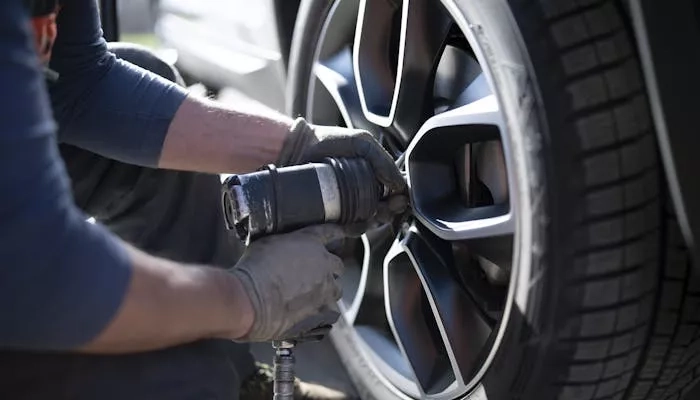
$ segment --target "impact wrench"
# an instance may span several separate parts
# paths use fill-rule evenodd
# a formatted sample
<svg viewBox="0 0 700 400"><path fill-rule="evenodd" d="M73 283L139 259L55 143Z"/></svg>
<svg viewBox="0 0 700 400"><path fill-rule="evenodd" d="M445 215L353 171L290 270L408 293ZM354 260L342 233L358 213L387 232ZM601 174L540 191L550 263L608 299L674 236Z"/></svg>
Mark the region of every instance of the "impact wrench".
<svg viewBox="0 0 700 400"><path fill-rule="evenodd" d="M369 164L363 159L328 158L323 162L280 168L270 165L257 172L243 175L232 175L224 181L222 193L222 203L227 230L233 231L245 244L264 236L287 232L308 226L330 222L345 224L366 221L376 214L379 201L388 195L388 191L376 178ZM294 392L294 347L299 341L320 340L331 327L325 326L304 333L297 337L273 342L275 351L274 364L274 400L292 400Z"/></svg>

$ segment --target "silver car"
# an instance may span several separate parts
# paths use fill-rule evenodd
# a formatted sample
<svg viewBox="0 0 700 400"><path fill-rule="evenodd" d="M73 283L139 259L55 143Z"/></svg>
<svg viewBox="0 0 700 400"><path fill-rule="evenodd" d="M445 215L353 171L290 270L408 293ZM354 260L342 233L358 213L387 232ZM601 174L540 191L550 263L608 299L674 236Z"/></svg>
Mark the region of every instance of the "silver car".
<svg viewBox="0 0 700 400"><path fill-rule="evenodd" d="M216 89L227 86L236 87L249 96L280 111L284 110L285 64L282 56L273 0L248 1L244 0L157 0L153 6L157 10L156 33L164 46L177 51L177 63L185 75Z"/></svg>
<svg viewBox="0 0 700 400"><path fill-rule="evenodd" d="M352 0L161 0L157 34L179 53L178 63L185 73L213 87L232 86L274 108L323 124L336 124L368 130L380 140L406 174L411 194L411 212L348 243L340 320L330 335L362 398L391 399L422 398L437 399L678 399L697 379L700 368L700 283L692 278L691 253L697 254L698 218L697 168L681 168L696 158L697 146L682 146L685 130L697 127L691 105L697 105L700 36L698 1L546 0Z"/></svg>

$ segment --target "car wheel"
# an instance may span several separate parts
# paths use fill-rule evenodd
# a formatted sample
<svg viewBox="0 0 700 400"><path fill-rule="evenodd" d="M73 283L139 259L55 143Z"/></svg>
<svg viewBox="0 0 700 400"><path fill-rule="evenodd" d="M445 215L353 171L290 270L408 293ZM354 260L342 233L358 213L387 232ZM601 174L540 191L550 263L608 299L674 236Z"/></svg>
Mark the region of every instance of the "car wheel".
<svg viewBox="0 0 700 400"><path fill-rule="evenodd" d="M370 231L351 245L345 257L344 296L339 304L343 315L330 336L363 398L580 399L675 399L697 377L699 362L700 287L690 276L690 263L665 192L645 88L630 28L622 1L506 0L303 0L297 20L290 59L288 101L290 114L306 116L312 123L349 126L371 131L404 169L410 187L411 211L389 224Z"/></svg>

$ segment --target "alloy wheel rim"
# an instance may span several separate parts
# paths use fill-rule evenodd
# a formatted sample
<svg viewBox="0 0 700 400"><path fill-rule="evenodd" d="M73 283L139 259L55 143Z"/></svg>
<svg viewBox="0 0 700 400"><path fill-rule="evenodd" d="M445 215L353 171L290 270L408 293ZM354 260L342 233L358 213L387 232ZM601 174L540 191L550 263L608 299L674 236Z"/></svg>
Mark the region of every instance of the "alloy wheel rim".
<svg viewBox="0 0 700 400"><path fill-rule="evenodd" d="M315 124L339 124L368 130L378 137L405 171L410 189L412 211L392 224L368 231L345 257L348 274L343 278L344 297L339 303L345 323L351 327L369 364L387 386L413 398L456 398L472 390L488 368L500 342L512 304L514 280L519 266L517 261L518 211L516 180L508 132L484 59L467 25L452 3L427 0L336 0L332 6L317 43L305 115Z"/></svg>

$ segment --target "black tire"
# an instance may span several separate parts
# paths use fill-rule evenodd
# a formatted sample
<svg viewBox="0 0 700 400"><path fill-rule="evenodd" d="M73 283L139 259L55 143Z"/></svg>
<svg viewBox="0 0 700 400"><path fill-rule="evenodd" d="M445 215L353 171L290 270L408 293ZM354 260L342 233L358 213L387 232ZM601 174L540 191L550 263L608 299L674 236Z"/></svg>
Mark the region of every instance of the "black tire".
<svg viewBox="0 0 700 400"><path fill-rule="evenodd" d="M539 196L531 208L533 246L529 253L532 271L517 283L516 291L526 298L524 310L513 309L499 350L481 383L488 399L678 399L700 376L700 286L691 277L691 265L665 191L644 82L630 25L621 0L457 0L448 2L477 30L479 43L487 49L496 86L502 98L511 129L519 132L528 146L522 146L523 167L528 168L530 180L521 183ZM305 115L311 64L323 23L334 1L302 0L290 57L288 102L291 115ZM348 326L341 321L331 336L362 398L388 399L402 397L366 363Z"/></svg>

